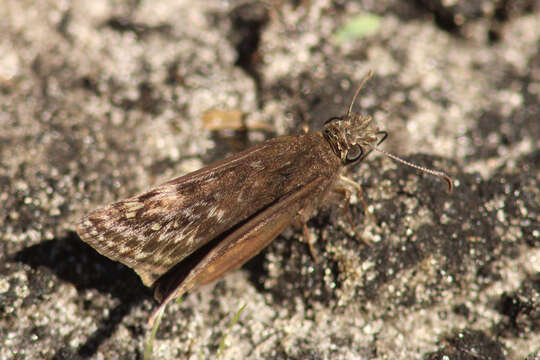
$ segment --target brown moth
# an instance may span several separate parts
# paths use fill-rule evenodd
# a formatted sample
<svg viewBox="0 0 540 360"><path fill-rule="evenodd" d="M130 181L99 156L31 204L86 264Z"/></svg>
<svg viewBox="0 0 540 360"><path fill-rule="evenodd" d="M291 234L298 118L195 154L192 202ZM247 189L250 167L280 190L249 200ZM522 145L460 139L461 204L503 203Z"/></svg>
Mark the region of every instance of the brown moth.
<svg viewBox="0 0 540 360"><path fill-rule="evenodd" d="M241 266L264 248L291 224L305 224L328 194L339 182L342 171L348 165L362 161L372 150L377 150L396 160L447 180L451 192L453 182L445 173L415 166L376 147L386 138L386 133L372 126L371 117L352 113L352 107L361 87L372 73L363 80L354 96L348 111L344 116L328 119L322 130L271 139L195 172L173 179L143 193L117 202L93 211L81 219L77 226L78 235L101 254L132 268L140 277L145 285L154 288L154 296L160 304L154 315L173 299L201 285L217 280L227 272Z"/></svg>

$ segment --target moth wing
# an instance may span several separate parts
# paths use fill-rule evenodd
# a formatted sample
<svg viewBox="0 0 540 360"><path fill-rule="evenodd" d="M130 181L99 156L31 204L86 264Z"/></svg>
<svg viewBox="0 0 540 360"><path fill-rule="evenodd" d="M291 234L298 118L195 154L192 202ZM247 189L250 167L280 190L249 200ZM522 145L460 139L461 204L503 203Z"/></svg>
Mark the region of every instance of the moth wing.
<svg viewBox="0 0 540 360"><path fill-rule="evenodd" d="M238 268L255 256L273 240L306 209L312 209L316 199L320 199L324 192L331 183L330 178L318 177L307 185L253 216L231 233L214 244L196 264L180 264L165 276L156 282L155 291L155 298L162 303L155 311L150 319L151 324L155 317L167 303L199 285L205 284L218 279L231 270Z"/></svg>
<svg viewBox="0 0 540 360"><path fill-rule="evenodd" d="M291 187L296 183L296 178L288 179L281 174L291 171L277 167L273 159L278 156L284 164L293 164L299 153L290 150L290 142L300 141L298 137L282 137L265 142L187 175L173 179L146 192L117 202L91 212L77 224L77 232L81 238L104 256L129 266L139 275L146 286L153 286L155 281L184 259L211 240L227 232L273 202L287 194L288 190L282 182L289 181ZM266 182L257 181L263 172ZM232 204L226 207L222 204Z"/></svg>

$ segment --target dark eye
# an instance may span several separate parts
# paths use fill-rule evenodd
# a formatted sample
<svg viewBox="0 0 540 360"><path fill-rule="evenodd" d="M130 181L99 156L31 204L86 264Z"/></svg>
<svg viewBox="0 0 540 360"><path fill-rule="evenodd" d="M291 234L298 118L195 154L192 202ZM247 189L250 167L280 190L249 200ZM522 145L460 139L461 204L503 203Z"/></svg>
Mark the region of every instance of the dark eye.
<svg viewBox="0 0 540 360"><path fill-rule="evenodd" d="M359 159L363 154L363 150L361 146L359 145L355 145L348 150L346 157L346 162L349 163L353 162Z"/></svg>

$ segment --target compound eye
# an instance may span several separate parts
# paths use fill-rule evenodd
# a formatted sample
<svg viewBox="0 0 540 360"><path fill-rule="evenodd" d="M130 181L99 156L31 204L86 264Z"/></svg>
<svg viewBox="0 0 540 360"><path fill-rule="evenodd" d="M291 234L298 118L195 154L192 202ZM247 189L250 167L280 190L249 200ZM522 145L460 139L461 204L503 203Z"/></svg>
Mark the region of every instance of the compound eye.
<svg viewBox="0 0 540 360"><path fill-rule="evenodd" d="M356 144L356 145L350 148L347 153L346 157L346 161L347 163L351 163L358 160L360 158L361 158L363 154L363 150L361 146Z"/></svg>

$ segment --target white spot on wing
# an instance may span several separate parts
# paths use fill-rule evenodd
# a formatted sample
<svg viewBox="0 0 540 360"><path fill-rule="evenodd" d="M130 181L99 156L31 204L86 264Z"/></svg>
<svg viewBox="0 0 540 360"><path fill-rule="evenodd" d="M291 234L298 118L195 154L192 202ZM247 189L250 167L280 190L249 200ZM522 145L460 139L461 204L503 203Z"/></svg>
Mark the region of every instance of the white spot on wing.
<svg viewBox="0 0 540 360"><path fill-rule="evenodd" d="M215 206L211 208L208 213L208 218L214 218L219 222L222 220L224 215L225 215L225 211L221 209L220 209L216 206Z"/></svg>
<svg viewBox="0 0 540 360"><path fill-rule="evenodd" d="M263 167L262 161L258 160L254 161L253 161L249 164L254 170L261 171L259 170L264 170L264 165Z"/></svg>
<svg viewBox="0 0 540 360"><path fill-rule="evenodd" d="M127 201L129 202L124 202L124 206L127 211L130 212L134 212L143 207L144 207L144 204L138 201Z"/></svg>
<svg viewBox="0 0 540 360"><path fill-rule="evenodd" d="M124 245L120 244L118 244L116 248L119 254L124 255L132 251L132 249Z"/></svg>
<svg viewBox="0 0 540 360"><path fill-rule="evenodd" d="M210 208L209 212L208 213L208 217L210 218L215 217L216 213L218 210L218 208L214 206L215 207Z"/></svg>
<svg viewBox="0 0 540 360"><path fill-rule="evenodd" d="M138 260L139 261L147 257L148 255L148 253L144 252L140 251L142 252L136 252L134 256L135 260Z"/></svg>
<svg viewBox="0 0 540 360"><path fill-rule="evenodd" d="M186 246L187 244L188 249L192 249L193 248L196 235L196 232L195 232L189 236L186 241Z"/></svg>
<svg viewBox="0 0 540 360"><path fill-rule="evenodd" d="M221 209L219 209L216 213L216 217L219 223L220 222L223 218L225 214L225 211Z"/></svg>

